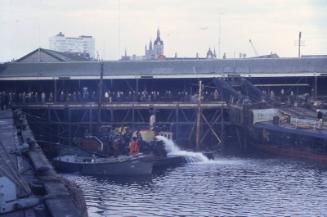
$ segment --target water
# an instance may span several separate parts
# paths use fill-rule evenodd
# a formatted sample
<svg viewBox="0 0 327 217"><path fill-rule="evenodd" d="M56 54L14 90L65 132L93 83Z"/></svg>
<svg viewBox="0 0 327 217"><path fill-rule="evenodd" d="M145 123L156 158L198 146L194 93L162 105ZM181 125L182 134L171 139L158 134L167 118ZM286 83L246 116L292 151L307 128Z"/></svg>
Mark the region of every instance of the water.
<svg viewBox="0 0 327 217"><path fill-rule="evenodd" d="M186 159L188 163L203 162L207 163L211 161L203 154L199 152L194 152L182 150L171 140L170 140L163 136L156 136L156 137L159 141L163 141L167 152L168 156L184 156Z"/></svg>
<svg viewBox="0 0 327 217"><path fill-rule="evenodd" d="M327 169L315 164L300 161L272 158L218 158L212 161L201 157L197 154L186 152L189 157L193 158L193 162L180 167L168 169L152 176L139 179L123 178L101 178L73 175L65 176L78 184L84 192L90 217L115 216L233 216L237 215L252 216L325 216L327 212ZM166 148L171 148L170 154L180 154L185 153L172 144L168 144Z"/></svg>

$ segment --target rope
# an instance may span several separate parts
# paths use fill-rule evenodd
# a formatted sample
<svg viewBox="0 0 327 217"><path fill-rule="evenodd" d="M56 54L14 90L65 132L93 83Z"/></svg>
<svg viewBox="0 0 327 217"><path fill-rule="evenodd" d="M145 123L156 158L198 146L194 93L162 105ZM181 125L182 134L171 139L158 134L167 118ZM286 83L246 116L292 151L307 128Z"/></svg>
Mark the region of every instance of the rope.
<svg viewBox="0 0 327 217"><path fill-rule="evenodd" d="M14 168L16 167L13 163L6 149L1 141L0 142L0 148L1 148L0 152L1 156L0 161L1 159L0 169L1 173L11 179L15 184L23 189L26 194L30 194L31 192L31 190L26 182L24 181L23 180L18 173L17 169Z"/></svg>

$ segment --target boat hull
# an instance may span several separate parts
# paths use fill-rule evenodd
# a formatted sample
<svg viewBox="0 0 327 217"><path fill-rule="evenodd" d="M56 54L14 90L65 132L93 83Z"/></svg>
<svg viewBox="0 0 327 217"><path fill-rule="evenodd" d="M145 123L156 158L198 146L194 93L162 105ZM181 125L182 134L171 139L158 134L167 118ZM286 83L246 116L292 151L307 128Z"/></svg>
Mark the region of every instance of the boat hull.
<svg viewBox="0 0 327 217"><path fill-rule="evenodd" d="M327 133L325 130L307 129L297 128L288 124L279 125L275 124L267 123L259 123L261 124L256 124L255 133L252 139L252 144L257 150L268 153L276 155L306 160L322 162L325 164L327 163Z"/></svg>
<svg viewBox="0 0 327 217"><path fill-rule="evenodd" d="M327 163L327 154L321 154L313 153L308 150L304 150L291 148L279 148L272 146L274 145L266 144L259 144L255 145L255 147L256 149L264 152L267 153L280 156L295 158L300 159L314 161L320 162Z"/></svg>
<svg viewBox="0 0 327 217"><path fill-rule="evenodd" d="M56 168L57 169L63 172L78 172L84 175L110 176L127 176L144 175L148 175L152 173L153 166L154 162L153 158L149 157L140 157L134 158L130 157L127 159L121 160L117 159L116 161L112 159L98 161L98 163L96 158L95 161L81 162L77 161L73 156L63 156L54 159L53 163Z"/></svg>
<svg viewBox="0 0 327 217"><path fill-rule="evenodd" d="M84 164L82 165L80 170L81 174L86 175L91 175L112 176L123 176L121 175L127 176L144 175L148 175L152 173L153 166L153 162L140 160L131 160L133 161L106 164L108 163L94 164L88 164L90 165Z"/></svg>
<svg viewBox="0 0 327 217"><path fill-rule="evenodd" d="M154 167L155 169L160 168L165 168L178 166L183 164L187 163L185 157L181 156L169 156L165 157L156 159L155 164L154 162Z"/></svg>

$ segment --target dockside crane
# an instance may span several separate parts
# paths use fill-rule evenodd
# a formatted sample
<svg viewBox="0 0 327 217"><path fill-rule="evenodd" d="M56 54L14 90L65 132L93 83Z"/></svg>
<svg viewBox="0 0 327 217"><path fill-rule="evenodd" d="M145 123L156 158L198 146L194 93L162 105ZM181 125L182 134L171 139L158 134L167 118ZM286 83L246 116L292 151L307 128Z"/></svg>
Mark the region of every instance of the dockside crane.
<svg viewBox="0 0 327 217"><path fill-rule="evenodd" d="M251 39L249 39L249 42L253 50L255 55L258 56L259 56L257 51Z"/></svg>

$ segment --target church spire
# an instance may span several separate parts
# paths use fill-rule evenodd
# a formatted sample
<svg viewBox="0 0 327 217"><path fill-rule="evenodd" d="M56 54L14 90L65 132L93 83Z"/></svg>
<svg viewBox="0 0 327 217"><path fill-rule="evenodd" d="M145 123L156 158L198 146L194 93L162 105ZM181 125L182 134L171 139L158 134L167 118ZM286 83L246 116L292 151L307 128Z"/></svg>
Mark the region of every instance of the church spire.
<svg viewBox="0 0 327 217"><path fill-rule="evenodd" d="M158 27L157 32L157 39L160 39L160 31Z"/></svg>
<svg viewBox="0 0 327 217"><path fill-rule="evenodd" d="M150 40L149 45L149 50L152 50L152 40Z"/></svg>

